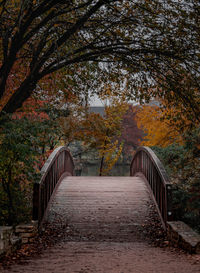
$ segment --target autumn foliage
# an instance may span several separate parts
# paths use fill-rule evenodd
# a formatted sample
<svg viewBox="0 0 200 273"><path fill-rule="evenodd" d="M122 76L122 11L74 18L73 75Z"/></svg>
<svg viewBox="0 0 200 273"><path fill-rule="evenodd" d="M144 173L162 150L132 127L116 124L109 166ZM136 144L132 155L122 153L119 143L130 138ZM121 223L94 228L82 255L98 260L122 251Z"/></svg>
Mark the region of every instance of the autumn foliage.
<svg viewBox="0 0 200 273"><path fill-rule="evenodd" d="M139 126L143 129L146 134L143 141L140 143L143 145L151 146L163 163L170 176L173 187L173 199L174 213L177 220L182 220L192 226L199 231L199 219L200 204L199 202L200 198L198 190L200 186L199 171L200 145L199 147L200 133L198 120L192 119L190 117L187 119L182 107L178 107L176 108L166 103L166 101L162 101L159 105L145 105L141 106L139 111L137 114L137 121Z"/></svg>
<svg viewBox="0 0 200 273"><path fill-rule="evenodd" d="M60 87L58 83L65 82L69 89L78 82L79 88L84 91L83 85L76 80L80 71L87 80L84 84L95 82L97 87L107 80L116 81L128 90L128 96L137 99L142 100L158 96L173 104L186 105L192 116L198 119L199 113L199 17L199 0L177 1L173 0L165 1L156 0L152 1L118 1L112 0L106 1L102 0L94 1L65 1L51 0L25 1L1 0L0 5L0 110L12 113L22 106L23 102L32 95L35 90L45 91L41 86L41 82L45 85L49 78L56 74L54 82L56 90L59 94ZM94 74L91 82L90 74ZM98 93L98 89L90 88Z"/></svg>
<svg viewBox="0 0 200 273"><path fill-rule="evenodd" d="M187 118L184 113L182 113L183 109L177 108L169 105L164 100L157 105L142 105L138 111L137 116L137 122L138 126L144 130L145 134L144 140L140 143L143 145L150 146L155 146L166 147L174 143L183 144L183 134L190 130L194 129L198 125L198 121L192 120Z"/></svg>
<svg viewBox="0 0 200 273"><path fill-rule="evenodd" d="M140 144L143 138L144 134L143 129L139 128L137 122L137 115L139 110L140 112L140 106L136 105L129 104L126 112L123 117L122 124L122 132L120 138L119 136L120 141L124 143L123 150L123 155L125 160L132 160L133 154L135 150Z"/></svg>
<svg viewBox="0 0 200 273"><path fill-rule="evenodd" d="M68 143L77 140L82 142L86 149L94 149L98 150L100 161L101 159L99 175L107 174L111 170L113 166L116 162L121 154L124 142L120 138L122 131L123 118L128 108L128 105L123 96L123 94L121 98L114 95L113 91L108 87L101 95L102 100L108 101L109 99L109 104L104 106L104 115L100 115L100 114L89 111L89 108L82 106L78 106L73 110L69 116L61 120L61 125L63 129L64 135L64 140Z"/></svg>

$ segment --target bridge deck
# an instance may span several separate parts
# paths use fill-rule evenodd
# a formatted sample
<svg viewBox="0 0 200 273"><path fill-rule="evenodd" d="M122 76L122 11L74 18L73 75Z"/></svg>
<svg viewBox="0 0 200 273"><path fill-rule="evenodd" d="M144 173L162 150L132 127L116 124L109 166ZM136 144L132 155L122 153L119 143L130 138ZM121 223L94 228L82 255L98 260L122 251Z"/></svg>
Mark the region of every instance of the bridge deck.
<svg viewBox="0 0 200 273"><path fill-rule="evenodd" d="M51 204L48 215L48 221L56 223L62 221L67 223L73 232L73 238L68 238L74 240L117 241L131 241L140 240L142 233L142 229L148 216L148 211L149 203L151 202L148 191L144 182L141 178L137 177L67 177L61 183Z"/></svg>
<svg viewBox="0 0 200 273"><path fill-rule="evenodd" d="M152 272L167 273L171 272L176 273L195 273L199 272L199 265L195 264L184 255L153 247L147 243L146 238L142 239L141 234L144 232L143 225L148 218L149 208L151 201L145 184L141 178L125 177L68 177L63 180L58 189L51 204L48 215L48 220L54 224L59 223L64 221L68 224L66 228L66 234L59 243L48 249L40 256L29 260L26 265L15 265L10 269L5 271L5 273L17 272L20 273L56 273L126 273L148 273Z"/></svg>

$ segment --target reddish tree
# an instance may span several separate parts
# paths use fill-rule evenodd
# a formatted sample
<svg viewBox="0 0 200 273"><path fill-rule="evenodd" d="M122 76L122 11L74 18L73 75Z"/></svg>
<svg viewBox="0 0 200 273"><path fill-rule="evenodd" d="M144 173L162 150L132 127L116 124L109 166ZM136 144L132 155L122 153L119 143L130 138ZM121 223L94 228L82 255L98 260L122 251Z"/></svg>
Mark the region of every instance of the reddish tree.
<svg viewBox="0 0 200 273"><path fill-rule="evenodd" d="M13 118L17 117L18 118L26 117L30 119L37 119L38 121L42 121L49 118L48 114L43 111L40 111L41 108L44 108L48 101L42 100L32 97L30 97L24 102L22 108L17 111L13 114Z"/></svg>
<svg viewBox="0 0 200 273"><path fill-rule="evenodd" d="M136 115L139 108L139 106L135 106L129 105L129 109L128 110L124 116L122 126L122 134L120 138L120 141L124 141L123 152L124 156L125 154L125 159L130 157L131 159L135 149L139 146L139 144L142 139L144 134L142 130L138 128L136 119Z"/></svg>

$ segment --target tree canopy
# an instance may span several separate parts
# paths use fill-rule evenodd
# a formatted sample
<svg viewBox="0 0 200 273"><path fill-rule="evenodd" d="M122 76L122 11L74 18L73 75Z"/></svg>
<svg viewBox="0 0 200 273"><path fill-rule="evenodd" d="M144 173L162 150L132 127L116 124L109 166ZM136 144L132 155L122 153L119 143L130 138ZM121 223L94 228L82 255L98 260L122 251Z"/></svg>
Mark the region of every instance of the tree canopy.
<svg viewBox="0 0 200 273"><path fill-rule="evenodd" d="M97 70L101 67L102 74L106 71L111 72L121 71L123 78L127 78L125 82L129 95L142 99L148 99L152 96L160 96L174 103L187 106L191 115L198 119L199 113L199 30L199 17L200 5L198 0L179 1L171 0L166 1L160 0L151 1L125 0L121 1L113 0L20 0L0 0L0 88L1 110L8 112L15 112L35 89L40 89L38 83L45 79L48 75L57 71L62 71L68 74L70 69L76 78L76 72L88 62L101 63L101 66L96 66Z"/></svg>

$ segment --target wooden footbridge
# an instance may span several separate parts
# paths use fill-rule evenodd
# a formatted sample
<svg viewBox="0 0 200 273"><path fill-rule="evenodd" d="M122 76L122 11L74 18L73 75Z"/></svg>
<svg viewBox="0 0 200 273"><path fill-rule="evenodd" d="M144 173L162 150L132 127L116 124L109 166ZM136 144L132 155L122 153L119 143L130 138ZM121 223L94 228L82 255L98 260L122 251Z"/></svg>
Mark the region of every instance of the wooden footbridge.
<svg viewBox="0 0 200 273"><path fill-rule="evenodd" d="M124 272L141 273L159 272L166 273L172 272L177 273L199 273L199 264L192 264L185 256L173 253L165 249L153 247L148 238L148 228L144 228L147 220L151 231L156 233L154 238L158 239L156 231L149 213L155 203L164 228L167 222L172 219L171 204L171 186L163 166L153 152L148 148L142 147L137 150L131 164L130 171L130 177L74 177L74 165L72 157L66 147L59 147L51 155L42 169L42 176L40 182L34 186L34 200L33 219L38 221L40 228L45 220L50 222L50 227L56 228L54 234L60 238L52 247L48 248L36 258L31 258L26 265L16 265L4 272L35 273L55 273L120 273ZM55 227L61 224L63 228Z"/></svg>
<svg viewBox="0 0 200 273"><path fill-rule="evenodd" d="M33 212L33 219L38 221L41 226L44 219L51 222L62 221L66 222L76 230L79 237L84 238L98 238L104 240L131 240L136 233L139 234L140 227L143 225L148 213L148 209L151 199L155 202L158 212L164 228L166 227L166 222L172 219L171 200L171 186L167 175L160 161L149 147L142 147L137 150L133 158L130 168L130 177L86 177L74 176L74 165L72 157L69 151L66 147L59 147L52 153L42 169L42 176L40 182L34 185Z"/></svg>

